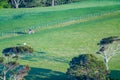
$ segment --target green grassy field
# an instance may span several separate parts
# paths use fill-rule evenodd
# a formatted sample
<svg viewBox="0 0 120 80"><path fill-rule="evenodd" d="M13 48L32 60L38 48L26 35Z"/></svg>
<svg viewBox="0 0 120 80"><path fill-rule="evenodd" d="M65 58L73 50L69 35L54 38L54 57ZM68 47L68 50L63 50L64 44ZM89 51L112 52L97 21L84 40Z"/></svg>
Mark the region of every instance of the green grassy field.
<svg viewBox="0 0 120 80"><path fill-rule="evenodd" d="M34 52L32 56L23 57L19 62L22 64L28 64L31 68L31 70L29 74L26 78L28 80L67 80L66 77L65 73L67 69L69 66L69 61L75 56L77 56L82 53L92 54L96 54L96 53L99 48L97 44L102 38L110 36L119 36L120 34L120 3L119 1L104 1L100 2L96 1L91 1L87 2L77 3L66 5L52 7L25 9L1 9L0 16L0 31L1 33L5 32L7 34L3 34L0 39L0 51L2 52L3 49L7 47L15 46L19 44L23 44L25 42L34 48ZM111 72L111 77L118 79L120 79L119 74L120 76L120 62L119 64L120 58L120 54L116 54L109 63L110 68ZM20 33L11 36L9 33L21 32L29 28L33 28L36 32L35 33L30 35L28 34L18 34ZM99 55L95 55L98 56L100 60L101 59L103 58Z"/></svg>

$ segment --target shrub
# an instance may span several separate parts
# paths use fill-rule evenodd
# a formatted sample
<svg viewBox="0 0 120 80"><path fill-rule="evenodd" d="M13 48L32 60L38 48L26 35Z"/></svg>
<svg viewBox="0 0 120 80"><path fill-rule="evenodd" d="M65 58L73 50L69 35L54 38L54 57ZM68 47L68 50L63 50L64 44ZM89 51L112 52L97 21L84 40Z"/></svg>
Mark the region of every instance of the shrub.
<svg viewBox="0 0 120 80"><path fill-rule="evenodd" d="M10 8L11 7L7 0L0 0L0 8Z"/></svg>
<svg viewBox="0 0 120 80"><path fill-rule="evenodd" d="M2 53L6 56L9 56L11 54L18 54L29 53L27 54L33 53L33 48L32 48L29 46L28 46L24 45L26 46L21 46L11 47L3 49Z"/></svg>
<svg viewBox="0 0 120 80"><path fill-rule="evenodd" d="M79 57L75 57L71 60L73 61L70 61L70 68L68 68L67 73L70 77L72 80L105 80L106 78L106 68L103 62L98 60L94 55L90 54L83 54L81 55L77 56Z"/></svg>

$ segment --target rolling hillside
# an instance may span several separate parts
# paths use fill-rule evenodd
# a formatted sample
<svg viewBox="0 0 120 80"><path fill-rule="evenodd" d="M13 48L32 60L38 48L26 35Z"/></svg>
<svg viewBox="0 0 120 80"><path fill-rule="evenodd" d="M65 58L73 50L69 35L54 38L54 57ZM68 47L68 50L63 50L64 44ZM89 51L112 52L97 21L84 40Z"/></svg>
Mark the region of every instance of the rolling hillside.
<svg viewBox="0 0 120 80"><path fill-rule="evenodd" d="M33 47L35 51L32 56L23 57L19 62L22 64L28 64L31 68L31 70L29 74L26 78L28 80L67 80L66 77L65 73L67 69L69 66L69 62L73 57L78 55L82 53L85 53L96 54L96 51L100 48L96 45L102 38L110 36L118 36L120 37L120 2L118 1L90 1L88 2L76 3L72 4L59 6L51 7L36 8L26 9L4 9L0 10L0 51L2 52L3 49L7 47L14 46L19 45L17 44L22 44L25 42L29 45ZM120 54L117 54L117 55L113 57L109 64L111 71L111 77L118 79L120 79L119 74L120 76L120 65L119 60ZM24 33L27 29L31 28L35 30L35 34L29 34L31 35ZM95 55L98 56L102 61L102 57L99 55Z"/></svg>

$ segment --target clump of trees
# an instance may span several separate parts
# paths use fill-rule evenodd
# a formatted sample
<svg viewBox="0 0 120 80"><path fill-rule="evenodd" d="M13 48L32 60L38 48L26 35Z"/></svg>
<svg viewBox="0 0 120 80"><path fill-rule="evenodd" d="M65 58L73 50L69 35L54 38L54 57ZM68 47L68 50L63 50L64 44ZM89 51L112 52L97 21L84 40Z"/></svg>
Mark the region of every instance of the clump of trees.
<svg viewBox="0 0 120 80"><path fill-rule="evenodd" d="M70 68L68 68L67 73L70 77L71 79L72 80L105 80L106 78L106 69L104 63L96 58L94 55L90 54L82 54L77 57L74 57L70 62L69 66L70 64Z"/></svg>
<svg viewBox="0 0 120 80"><path fill-rule="evenodd" d="M4 8L10 7L15 8L25 8L34 7L47 6L53 6L57 5L66 4L74 2L79 2L83 0L0 0L1 8L3 7Z"/></svg>
<svg viewBox="0 0 120 80"><path fill-rule="evenodd" d="M1 57L0 58L0 79L5 80L23 80L24 79L24 75L25 77L28 73L30 69L31 68L27 65L21 65L17 62L19 59L19 55L23 54L24 52L26 54L33 53L33 48L32 48L28 46L18 46L16 47L11 47L3 49L2 54L3 52L3 56Z"/></svg>

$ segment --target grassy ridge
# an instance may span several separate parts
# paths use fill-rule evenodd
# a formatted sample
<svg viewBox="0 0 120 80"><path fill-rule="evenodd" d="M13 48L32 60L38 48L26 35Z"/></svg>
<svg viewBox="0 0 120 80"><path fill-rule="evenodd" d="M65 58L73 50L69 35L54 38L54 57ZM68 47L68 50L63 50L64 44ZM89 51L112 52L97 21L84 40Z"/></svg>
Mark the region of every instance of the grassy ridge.
<svg viewBox="0 0 120 80"><path fill-rule="evenodd" d="M106 15L100 16L95 18L91 18L91 19L82 23L78 22L75 24L70 25L61 27L48 28L41 30L40 30L34 34L28 35L30 34L25 34L20 36L16 36L7 38L0 39L0 51L2 52L3 49L7 47L14 46L21 44L21 45L25 42L29 45L33 47L35 51L33 55L25 57L26 58L23 57L19 62L22 64L29 64L31 68L31 70L29 74L26 78L28 80L65 80L65 73L69 65L68 64L69 62L73 57L78 55L82 53L86 53L95 54L95 53L99 48L97 45L100 39L110 36L115 36L115 35L119 36L120 32L120 23L119 25L120 18L120 14L119 10L120 8L117 2L116 5L112 2L106 1L107 2L113 6L105 6L105 3L102 7L98 7L96 1L96 4L92 2L91 3L90 7L87 7L88 2L84 8L85 3L84 2L83 8L77 8L69 10L69 8L62 10L64 8L59 9L55 8L58 10L54 11L50 11L48 7L47 11L39 12L38 8L32 9L29 12L29 8L22 17L12 18L16 15L20 15L23 13L19 13L20 10L20 12L24 10L25 9L15 10L16 12L15 14L11 12L2 9L3 13L0 13L1 14L4 14L4 12L5 11L6 16L6 18L1 21L0 22L0 31L11 31L14 29L20 29L28 26L29 28L32 24L34 26L39 24L39 22L47 23L52 22L58 20L63 20L69 18L77 17L83 15L92 14L98 12L114 10L117 10L117 12ZM120 73L120 65L118 62L120 61L119 56L120 58L120 54L117 54L117 55L113 57L109 64L112 71L111 75L112 77L120 79L119 75ZM5 16L1 15L0 16L0 18L5 17ZM100 58L101 59L100 55L96 55ZM7 14L10 12L10 16ZM34 12L31 15L30 12ZM15 22L17 23L15 24L11 24ZM21 22L23 24L21 24L17 22ZM3 29L2 25L3 26L5 27ZM77 5L77 3L73 5ZM11 19L9 20L6 19ZM23 22L21 21L24 20Z"/></svg>

